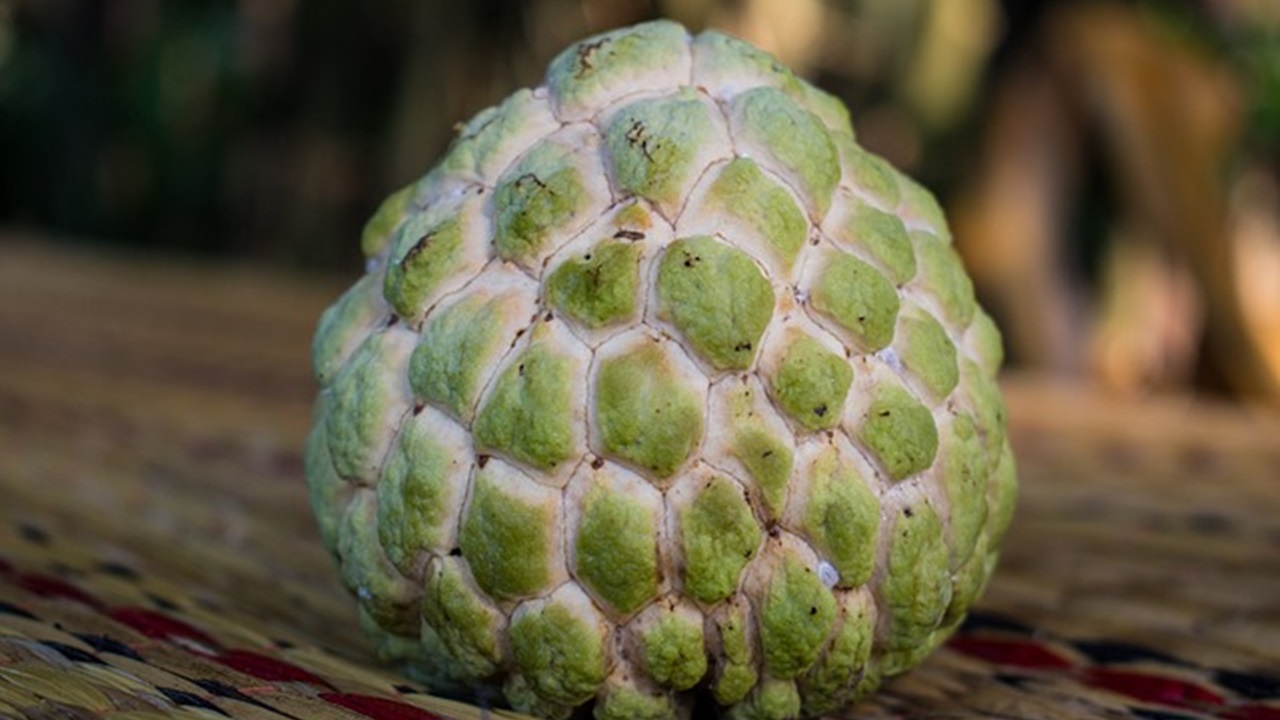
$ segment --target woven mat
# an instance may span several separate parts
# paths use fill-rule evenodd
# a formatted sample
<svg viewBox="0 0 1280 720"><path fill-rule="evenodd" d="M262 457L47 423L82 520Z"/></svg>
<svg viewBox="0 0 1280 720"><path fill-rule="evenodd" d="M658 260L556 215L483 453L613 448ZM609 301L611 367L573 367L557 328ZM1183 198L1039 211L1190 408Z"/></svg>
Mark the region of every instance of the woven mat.
<svg viewBox="0 0 1280 720"><path fill-rule="evenodd" d="M345 280L270 274L238 267L209 268L99 255L0 237L0 718L290 717L388 719L514 717L440 699L380 668L358 630L352 602L341 589L306 509L299 455L313 391L306 354L314 320ZM1022 480L1022 499L999 572L968 624L949 645L848 716L942 718L1006 717L1278 720L1280 716L1280 417L1183 399L1120 401L1030 378L1011 378L1006 384Z"/></svg>

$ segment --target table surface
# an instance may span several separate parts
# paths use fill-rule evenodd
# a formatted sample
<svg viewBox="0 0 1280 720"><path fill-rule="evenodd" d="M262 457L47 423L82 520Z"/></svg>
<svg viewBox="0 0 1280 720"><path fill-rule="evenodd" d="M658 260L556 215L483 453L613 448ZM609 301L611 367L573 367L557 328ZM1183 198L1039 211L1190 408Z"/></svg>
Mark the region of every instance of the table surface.
<svg viewBox="0 0 1280 720"><path fill-rule="evenodd" d="M339 585L306 508L300 456L314 391L307 352L315 318L348 279L116 255L0 236L0 717L149 717L146 713L269 718L472 718L482 711L431 697L379 666L358 629L352 601ZM1004 381L1023 488L998 574L963 630L921 667L894 681L849 717L1225 718L1280 719L1280 416L1180 397L1136 400L1103 397L1085 388L1020 376Z"/></svg>

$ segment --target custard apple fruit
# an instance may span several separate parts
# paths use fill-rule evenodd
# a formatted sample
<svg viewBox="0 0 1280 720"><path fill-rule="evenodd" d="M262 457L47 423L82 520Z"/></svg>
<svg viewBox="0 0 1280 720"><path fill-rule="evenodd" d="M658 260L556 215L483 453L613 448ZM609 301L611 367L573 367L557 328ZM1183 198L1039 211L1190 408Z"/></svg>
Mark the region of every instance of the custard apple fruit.
<svg viewBox="0 0 1280 720"><path fill-rule="evenodd" d="M542 87L517 92L464 125L438 167L382 204L361 238L368 272L323 315L314 343L314 371L321 387L306 452L306 476L320 531L381 653L438 690L475 696L547 718L591 710L597 718L667 718L717 706L741 718L793 718L837 711L920 661L955 628L990 576L1017 489L996 375L1002 352L997 329L978 306L938 206L927 191L857 145L846 107L748 44L711 31L692 37L676 23L658 21L604 34L571 47L552 62Z"/></svg>

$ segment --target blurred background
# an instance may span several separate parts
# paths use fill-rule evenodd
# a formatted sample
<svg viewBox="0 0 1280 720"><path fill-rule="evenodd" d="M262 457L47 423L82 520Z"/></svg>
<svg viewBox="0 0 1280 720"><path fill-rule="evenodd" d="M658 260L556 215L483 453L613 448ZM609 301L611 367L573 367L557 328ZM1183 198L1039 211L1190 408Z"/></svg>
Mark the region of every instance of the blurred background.
<svg viewBox="0 0 1280 720"><path fill-rule="evenodd" d="M1280 0L528 0L346 2L342 0L0 0L0 243L30 240L117 248L126 253L238 262L353 276L360 271L358 230L382 197L424 173L449 143L455 125L521 86L536 85L553 54L586 34L659 16L673 17L694 30L717 27L756 43L851 105L860 142L935 189L945 206L981 299L1004 328L1011 367L1085 379L1126 394L1185 390L1280 407Z"/></svg>

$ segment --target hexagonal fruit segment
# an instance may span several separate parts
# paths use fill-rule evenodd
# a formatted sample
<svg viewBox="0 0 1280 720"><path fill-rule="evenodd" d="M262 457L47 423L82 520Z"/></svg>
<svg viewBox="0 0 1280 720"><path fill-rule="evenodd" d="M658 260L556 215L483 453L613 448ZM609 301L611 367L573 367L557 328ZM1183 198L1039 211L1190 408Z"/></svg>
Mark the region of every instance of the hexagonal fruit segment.
<svg viewBox="0 0 1280 720"><path fill-rule="evenodd" d="M531 469L540 481L561 486L585 451L586 377L590 354L561 322L548 315L534 326L508 357L482 398L472 427L478 452L498 454Z"/></svg>
<svg viewBox="0 0 1280 720"><path fill-rule="evenodd" d="M609 202L610 194L600 155L600 137L590 125L570 125L537 143L501 176L493 193L494 248L499 258L516 263L532 272L538 272L545 259L579 232L592 220L603 213Z"/></svg>
<svg viewBox="0 0 1280 720"><path fill-rule="evenodd" d="M772 317L775 297L771 283L746 252L708 236L675 239L666 249L659 263L657 279L658 319L671 323L702 360L717 370L742 370L750 367L758 350L761 338Z"/></svg>
<svg viewBox="0 0 1280 720"><path fill-rule="evenodd" d="M573 541L571 549L575 576L607 609L620 616L634 612L656 597L662 580L659 564L659 529L663 513L662 495L642 478L613 463L598 461L581 465L568 487L569 524Z"/></svg>
<svg viewBox="0 0 1280 720"><path fill-rule="evenodd" d="M743 571L758 552L764 533L752 510L745 489L732 479L709 468L700 467L681 479L668 493L668 500L676 521L676 539L681 555L683 591L700 602L711 604L726 599L739 589Z"/></svg>
<svg viewBox="0 0 1280 720"><path fill-rule="evenodd" d="M459 537L459 549L478 585L488 596L500 601L534 595L563 581L566 575L561 536L561 495L559 491L536 483L511 466L495 458L488 458L477 472L473 482L471 495L464 510Z"/></svg>
<svg viewBox="0 0 1280 720"><path fill-rule="evenodd" d="M609 648L606 642L611 626L593 605L589 597L573 583L567 583L547 597L524 602L513 614L509 634L516 667L534 695L546 702L571 706L580 704L593 697L607 676L610 662Z"/></svg>
<svg viewBox="0 0 1280 720"><path fill-rule="evenodd" d="M702 442L707 386L705 377L673 342L638 331L612 339L598 350L594 369L594 429L590 443L597 454L622 461L635 468L652 481L663 484L676 473L695 452Z"/></svg>
<svg viewBox="0 0 1280 720"><path fill-rule="evenodd" d="M705 454L712 465L730 470L747 483L752 495L752 504L756 506L762 517L777 518L782 512L788 493L788 485L794 462L794 438L791 430L770 403L763 384L756 374L726 375L711 388L710 415Z"/></svg>

